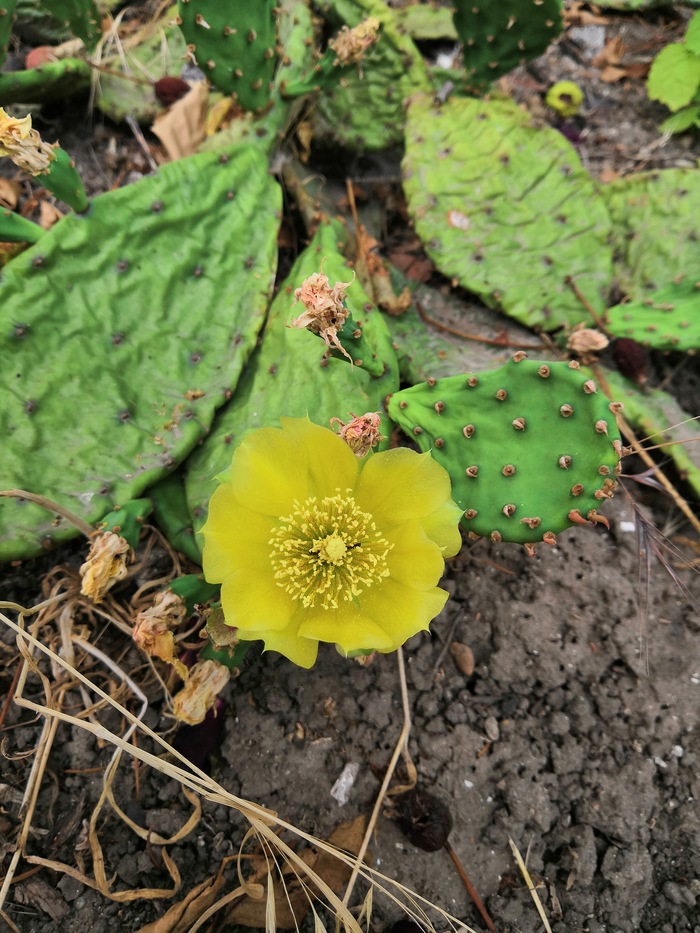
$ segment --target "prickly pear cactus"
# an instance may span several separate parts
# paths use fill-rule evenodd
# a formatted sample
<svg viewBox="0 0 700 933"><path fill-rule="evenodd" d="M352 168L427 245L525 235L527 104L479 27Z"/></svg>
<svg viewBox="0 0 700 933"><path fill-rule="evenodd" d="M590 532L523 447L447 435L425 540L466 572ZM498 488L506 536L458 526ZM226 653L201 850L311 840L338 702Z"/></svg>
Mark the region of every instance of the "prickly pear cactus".
<svg viewBox="0 0 700 933"><path fill-rule="evenodd" d="M666 286L677 276L697 277L700 270L700 172L696 169L668 169L634 175L599 187L611 215L615 257L615 278L621 290L633 298L643 299L651 292Z"/></svg>
<svg viewBox="0 0 700 933"><path fill-rule="evenodd" d="M251 361L233 399L220 413L211 434L187 461L187 495L196 528L201 527L206 516L206 505L215 487L215 476L229 466L233 449L248 429L277 424L281 415L296 417L307 415L317 423L328 427L331 416L349 420L348 413L363 414L369 411L381 411L384 397L399 388L398 365L381 313L368 304L368 298L357 281L348 289L346 303L354 319L363 322L363 338L384 349L385 358L382 377L371 377L365 370L342 359L325 358L325 346L321 339L308 331L285 326L300 312L300 305L294 305L294 290L324 262L323 271L330 281L348 281L351 277L344 259L338 251L338 243L344 236L343 227L334 223L322 225L309 246L298 259L271 306L261 345ZM386 422L382 434L389 435L389 426Z"/></svg>
<svg viewBox="0 0 700 933"><path fill-rule="evenodd" d="M409 104L404 164L404 188L417 230L430 257L444 274L457 279L462 286L480 296L487 305L501 310L525 325L550 330L590 318L566 282L571 276L594 309L602 313L612 277L612 252L608 242L612 226L606 209L572 146L556 130L535 129L514 102L502 100L451 99L440 108L426 95L418 96Z"/></svg>
<svg viewBox="0 0 700 933"><path fill-rule="evenodd" d="M0 8L0 65L5 61L8 45L11 37L13 25L16 17L15 8L16 10L17 0L9 0L9 2L5 2L2 8Z"/></svg>
<svg viewBox="0 0 700 933"><path fill-rule="evenodd" d="M68 33L83 40L87 49L93 49L102 35L101 22L101 14L94 0L52 0L51 12L54 17L59 20Z"/></svg>
<svg viewBox="0 0 700 933"><path fill-rule="evenodd" d="M77 58L66 58L27 70L0 73L0 99L6 103L31 103L40 100L44 103L58 99L62 100L89 87L93 71L87 62Z"/></svg>
<svg viewBox="0 0 700 933"><path fill-rule="evenodd" d="M398 392L390 399L388 413L424 451L428 450L450 473L453 497L464 510L463 526L472 534L498 540L531 544L541 540L554 543L554 535L571 526L599 520L597 509L610 496L615 486L621 447L614 411L589 374L575 364L529 361L522 352L500 369L439 379Z"/></svg>
<svg viewBox="0 0 700 933"><path fill-rule="evenodd" d="M123 501L137 496L179 464L210 428L215 410L232 394L263 320L276 263L279 190L255 148L243 147L223 155L204 154L165 165L153 177L95 198L87 214L67 216L44 234L39 242L6 265L0 287L0 395L0 434L3 438L1 485L49 497L92 524ZM0 499L0 559L25 558L75 534L73 527L30 502Z"/></svg>
<svg viewBox="0 0 700 933"><path fill-rule="evenodd" d="M475 89L482 89L519 65L540 56L563 29L562 0L471 0L453 0L453 12L455 27L464 47L464 63L468 78Z"/></svg>
<svg viewBox="0 0 700 933"><path fill-rule="evenodd" d="M607 313L607 329L613 336L631 338L644 345L655 349L689 351L700 349L700 267L695 277L687 277L655 292L642 299L619 305L609 309Z"/></svg>
<svg viewBox="0 0 700 933"><path fill-rule="evenodd" d="M414 93L429 90L430 84L426 68L420 53L410 38L401 32L392 10L383 0L327 0L319 6L335 29L345 24L353 28L366 18L375 17L380 23L379 40L367 50L360 69L350 69L343 75L341 88L327 91L320 96L314 117L316 141L327 140L355 150L381 149L401 142L404 122L404 100Z"/></svg>
<svg viewBox="0 0 700 933"><path fill-rule="evenodd" d="M227 94L235 95L237 102L246 110L259 110L267 104L275 68L275 54L276 36L274 0L257 0L251 3L226 4L216 0L181 0L178 4L179 24L186 42L198 65L215 87Z"/></svg>

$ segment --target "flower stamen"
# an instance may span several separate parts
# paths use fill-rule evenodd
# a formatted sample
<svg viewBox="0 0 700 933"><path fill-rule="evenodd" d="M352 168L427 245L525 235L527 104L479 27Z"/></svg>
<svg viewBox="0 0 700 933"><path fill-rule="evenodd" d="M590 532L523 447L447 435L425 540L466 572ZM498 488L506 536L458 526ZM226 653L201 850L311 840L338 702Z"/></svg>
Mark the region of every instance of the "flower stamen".
<svg viewBox="0 0 700 933"><path fill-rule="evenodd" d="M294 511L280 518L280 523L269 540L274 577L278 585L307 608L314 607L318 603L325 609L338 608L340 601L350 601L367 589L389 575L386 556L393 545L383 538L370 514L361 510L348 489L343 495L338 488L336 495L323 498L310 497L302 504L294 500Z"/></svg>

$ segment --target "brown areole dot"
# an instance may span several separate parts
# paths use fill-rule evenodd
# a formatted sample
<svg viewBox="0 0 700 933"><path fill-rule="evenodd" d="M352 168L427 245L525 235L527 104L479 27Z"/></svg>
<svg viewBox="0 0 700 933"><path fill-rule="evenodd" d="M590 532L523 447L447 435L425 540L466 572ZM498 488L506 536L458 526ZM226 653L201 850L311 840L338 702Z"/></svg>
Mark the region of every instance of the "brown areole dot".
<svg viewBox="0 0 700 933"><path fill-rule="evenodd" d="M558 462L559 467L563 469L567 469L571 466L572 462L572 458L568 455L563 455L559 457Z"/></svg>
<svg viewBox="0 0 700 933"><path fill-rule="evenodd" d="M477 465L472 465L467 467L465 471L466 475L471 478L475 478L478 474L478 469L479 469Z"/></svg>
<svg viewBox="0 0 700 933"><path fill-rule="evenodd" d="M581 495L584 491L584 486L579 483L571 487L570 491L571 495L576 497Z"/></svg>
<svg viewBox="0 0 700 933"><path fill-rule="evenodd" d="M502 509L503 514L507 517L512 517L516 510L516 505L512 503L507 503L509 504L504 505Z"/></svg>
<svg viewBox="0 0 700 933"><path fill-rule="evenodd" d="M573 406L567 403L563 404L559 410L561 416L566 418L571 416L574 412Z"/></svg>
<svg viewBox="0 0 700 933"><path fill-rule="evenodd" d="M506 464L502 469L502 475L508 477L512 477L516 472L516 467L512 464Z"/></svg>
<svg viewBox="0 0 700 933"><path fill-rule="evenodd" d="M495 394L495 398L500 401L505 401L508 395L506 388L500 388Z"/></svg>
<svg viewBox="0 0 700 933"><path fill-rule="evenodd" d="M463 434L466 438L470 438L474 435L475 431L475 426L472 424L467 424L463 429Z"/></svg>
<svg viewBox="0 0 700 933"><path fill-rule="evenodd" d="M465 511L464 516L465 519L470 520L474 519L478 514L478 510L471 508Z"/></svg>
<svg viewBox="0 0 700 933"><path fill-rule="evenodd" d="M519 417L513 420L512 425L515 429L521 431L525 430L526 426L526 419L523 417Z"/></svg>

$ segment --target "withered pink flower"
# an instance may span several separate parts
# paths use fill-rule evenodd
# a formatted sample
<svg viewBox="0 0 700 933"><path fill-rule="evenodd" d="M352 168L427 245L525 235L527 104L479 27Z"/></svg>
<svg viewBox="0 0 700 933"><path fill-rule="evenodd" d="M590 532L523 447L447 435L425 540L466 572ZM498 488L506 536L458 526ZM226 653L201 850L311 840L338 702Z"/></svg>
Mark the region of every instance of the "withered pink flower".
<svg viewBox="0 0 700 933"><path fill-rule="evenodd" d="M370 17L351 29L347 26L343 26L334 40L329 40L329 46L336 54L336 60L335 64L344 65L360 63L365 53L379 38L378 33L381 26L379 19L375 17Z"/></svg>
<svg viewBox="0 0 700 933"><path fill-rule="evenodd" d="M87 559L80 568L80 574L82 578L81 593L90 598L96 603L101 602L107 593L116 583L127 575L127 563L131 550L127 541L116 533L110 531L101 533L94 537Z"/></svg>
<svg viewBox="0 0 700 933"><path fill-rule="evenodd" d="M301 286L294 291L295 304L300 301L306 310L288 325L297 328L305 328L321 337L329 349L336 348L352 362L351 358L339 341L338 334L349 316L349 312L344 303L347 289L354 281L355 275L350 282L337 282L331 287L327 276L320 272L313 274L303 281Z"/></svg>
<svg viewBox="0 0 700 933"><path fill-rule="evenodd" d="M381 414L377 412L369 412L359 417L350 411L352 420L346 423L336 417L330 419L331 427L336 424L340 427L337 432L357 457L365 457L383 438L380 432Z"/></svg>

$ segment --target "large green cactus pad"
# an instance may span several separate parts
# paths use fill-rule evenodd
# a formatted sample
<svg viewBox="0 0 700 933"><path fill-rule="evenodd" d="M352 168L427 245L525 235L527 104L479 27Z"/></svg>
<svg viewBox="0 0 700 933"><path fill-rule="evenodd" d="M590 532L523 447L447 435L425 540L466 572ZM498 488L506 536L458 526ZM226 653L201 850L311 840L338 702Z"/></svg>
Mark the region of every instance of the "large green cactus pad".
<svg viewBox="0 0 700 933"><path fill-rule="evenodd" d="M256 110L265 106L269 98L271 82L274 74L276 34L273 0L256 0L250 3L229 4L214 0L180 0L178 7L182 33L200 68L217 88L227 94L232 94L245 110Z"/></svg>
<svg viewBox="0 0 700 933"><path fill-rule="evenodd" d="M697 276L700 272L700 172L696 169L669 169L630 176L599 187L613 221L616 279L621 289L630 296L642 299L646 293L666 286L677 276Z"/></svg>
<svg viewBox="0 0 700 933"><path fill-rule="evenodd" d="M389 401L389 414L424 450L428 450L451 474L453 497L464 511L463 525L472 533L499 541L530 543L548 539L571 525L597 519L597 507L612 494L620 449L618 428L607 399L598 391L589 373L567 364L526 360L522 353L502 367L486 372L447 377L397 392Z"/></svg>
<svg viewBox="0 0 700 933"><path fill-rule="evenodd" d="M642 344L656 349L688 351L700 349L700 265L695 276L684 278L648 295L644 298L610 308L607 313L607 329L614 336L631 338Z"/></svg>
<svg viewBox="0 0 700 933"><path fill-rule="evenodd" d="M342 86L321 94L315 116L315 138L319 143L326 139L355 150L374 150L401 143L404 120L403 108L405 99L411 94L429 89L430 83L421 55L411 39L401 32L391 9L381 0L327 0L320 7L335 27L346 24L352 28L371 16L377 18L381 25L378 42L368 49L362 62L361 69L349 68L343 70Z"/></svg>
<svg viewBox="0 0 700 933"><path fill-rule="evenodd" d="M4 269L0 290L0 376L1 488L22 488L57 501L90 523L100 519L113 505L139 495L183 459L209 429L215 411L232 392L261 325L276 264L279 191L255 149L245 147L225 155L204 154L167 165L151 178L97 197L86 214L66 217ZM4 499L0 501L0 559L27 557L75 533L71 526L30 502Z"/></svg>
<svg viewBox="0 0 700 933"><path fill-rule="evenodd" d="M482 89L519 65L540 56L563 29L562 0L454 0L454 20L457 32L464 45L464 62L468 77L476 89Z"/></svg>
<svg viewBox="0 0 700 933"><path fill-rule="evenodd" d="M612 276L612 255L608 240L611 231L610 216L572 146L557 131L530 126L529 119L513 102L504 100L451 99L440 108L428 96L418 96L408 108L404 184L410 211L427 251L440 270L480 297L487 305L498 308L524 324L550 330L590 318L565 281L570 275L595 310L602 312Z"/></svg>
<svg viewBox="0 0 700 933"><path fill-rule="evenodd" d="M351 274L336 244L343 235L342 227L332 224L321 226L310 245L298 259L271 307L261 344L244 374L235 397L219 414L212 432L187 461L187 493L196 529L204 523L208 500L216 485L215 476L229 466L233 450L247 430L277 424L281 415L299 417L307 414L316 423L328 427L331 416L350 421L349 415L381 410L384 397L398 388L398 365L394 354L386 359L386 371L381 378L372 378L361 368L333 357L324 362L325 347L320 338L305 330L293 329L285 325L300 313L301 305L294 305L293 292L305 278L318 271L323 259L323 271L331 283L350 280ZM363 321L364 338L392 349L381 313L370 305L368 298L357 281L347 291L347 306L354 318Z"/></svg>

